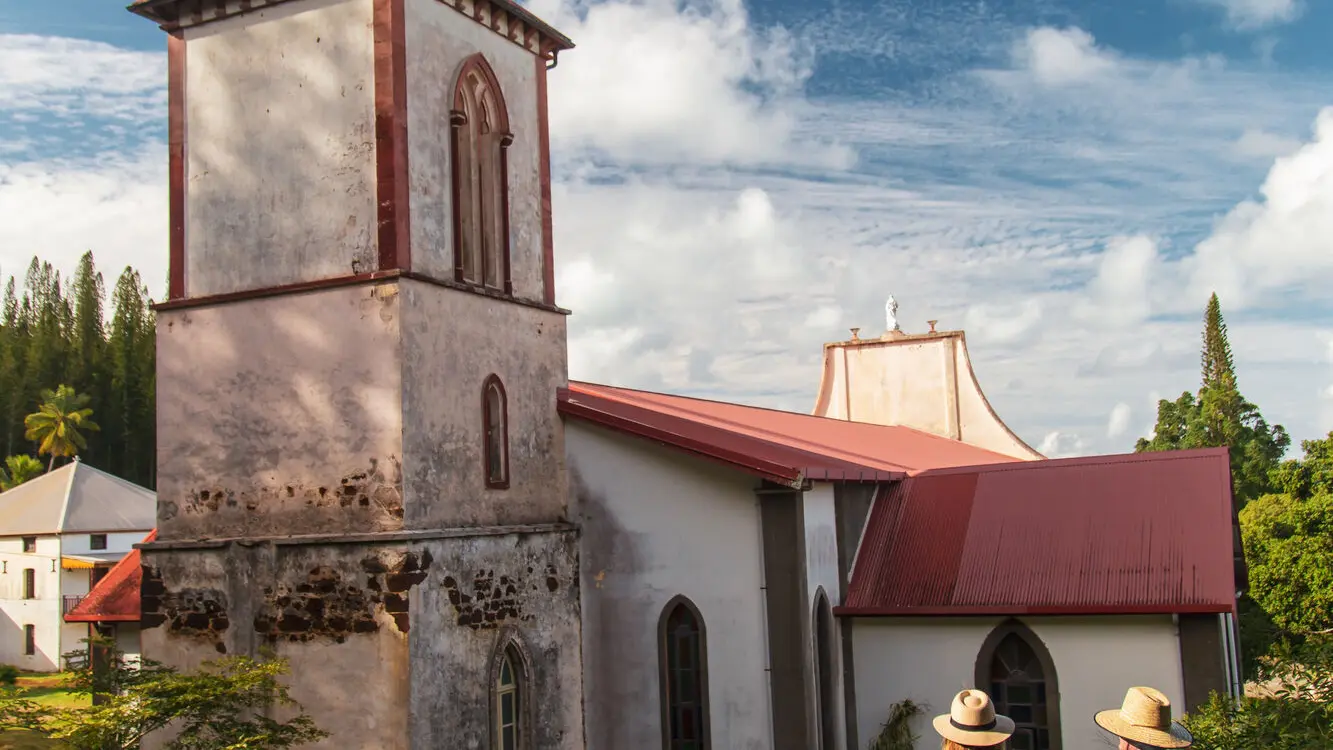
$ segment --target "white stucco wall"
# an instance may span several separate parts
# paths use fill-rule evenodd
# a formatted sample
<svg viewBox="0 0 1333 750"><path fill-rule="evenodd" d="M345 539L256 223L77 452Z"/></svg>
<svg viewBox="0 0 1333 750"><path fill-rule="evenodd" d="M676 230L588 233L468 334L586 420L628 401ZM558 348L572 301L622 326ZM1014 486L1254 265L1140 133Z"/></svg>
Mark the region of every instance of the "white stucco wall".
<svg viewBox="0 0 1333 750"><path fill-rule="evenodd" d="M876 424L907 426L1029 461L1040 457L1009 430L990 407L973 372L962 333L955 331L896 339L845 342L826 346L821 383L814 414L822 416Z"/></svg>
<svg viewBox="0 0 1333 750"><path fill-rule="evenodd" d="M37 537L37 552L29 554L22 553L22 537L7 537L0 540L0 592L0 662L35 671L56 671L61 653L70 650L69 644L62 643L62 573L83 573L86 580L87 571L62 571L58 563L61 552L60 537L53 535ZM29 656L24 654L25 639L24 625L35 625L36 654ZM34 569L35 599L24 600L24 571L27 567Z"/></svg>
<svg viewBox="0 0 1333 750"><path fill-rule="evenodd" d="M818 648L814 618L817 593L822 589L832 608L841 605L838 581L838 567L834 486L830 483L816 483L813 488L803 494L806 566L808 599L806 609L811 619L811 634L810 649L812 667L818 663L814 658ZM838 748L845 746L846 725L843 694L841 632L835 619L830 625L830 648L834 657L828 667L832 675L833 693L829 698L832 705L818 709L832 712ZM813 667L811 673L816 681L816 695L818 692L818 676Z"/></svg>
<svg viewBox="0 0 1333 750"><path fill-rule="evenodd" d="M133 550L133 545L139 543L150 533L151 528L139 531L125 532L110 532L105 534L107 538L106 549L92 550L90 535L85 533L62 535L62 554L69 555L80 555L95 554L101 556L116 554L122 556Z"/></svg>
<svg viewBox="0 0 1333 750"><path fill-rule="evenodd" d="M296 0L186 30L187 227L186 282L189 296L209 295L373 271L377 268L372 0Z"/></svg>
<svg viewBox="0 0 1333 750"><path fill-rule="evenodd" d="M437 0L405 0L411 236L414 270L440 278L453 278L449 119L454 85L465 59L480 52L494 71L501 87L514 140L508 149L511 271L515 295L531 299L543 298L543 268L539 128L535 57L532 53Z"/></svg>
<svg viewBox="0 0 1333 750"><path fill-rule="evenodd" d="M1061 730L1064 750L1080 750L1107 747L1106 736L1091 720L1096 711L1120 706L1128 687L1145 684L1162 690L1173 703L1173 714L1178 717L1184 700L1177 630L1170 616L1038 617L1020 619L1044 642L1056 666L1060 693ZM891 705L906 698L928 706L927 715L918 718L913 727L921 737L916 746L920 750L934 750L940 743L930 726L931 716L947 712L952 698L960 689L973 687L975 663L984 640L1002 618L959 618L861 618L853 626L859 739L863 748L875 736Z"/></svg>
<svg viewBox="0 0 1333 750"><path fill-rule="evenodd" d="M660 747L662 742L657 631L663 608L675 595L686 595L701 612L706 626L712 747L740 750L771 748L764 613L761 585L760 516L752 477L644 441L611 433L573 420L566 420L566 442L574 494L574 517L582 526L582 584L586 726L590 750Z"/></svg>

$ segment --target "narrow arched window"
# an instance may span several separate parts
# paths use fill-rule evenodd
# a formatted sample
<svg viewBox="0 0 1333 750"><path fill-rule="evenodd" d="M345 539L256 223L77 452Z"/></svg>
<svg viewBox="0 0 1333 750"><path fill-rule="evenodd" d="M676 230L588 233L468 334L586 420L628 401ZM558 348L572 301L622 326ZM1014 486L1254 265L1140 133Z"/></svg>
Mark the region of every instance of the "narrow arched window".
<svg viewBox="0 0 1333 750"><path fill-rule="evenodd" d="M659 652L661 676L662 729L664 750L707 750L710 746L708 703L706 638L703 621L696 608L685 597L675 597L664 610L659 625Z"/></svg>
<svg viewBox="0 0 1333 750"><path fill-rule="evenodd" d="M504 489L509 486L509 461L507 419L507 400L503 385L497 376L491 375L485 382L483 389L484 465L487 488Z"/></svg>
<svg viewBox="0 0 1333 750"><path fill-rule="evenodd" d="M815 633L816 687L818 702L820 729L820 747L824 750L834 750L837 746L837 719L836 715L834 670L835 656L832 613L827 596L822 589L817 592L814 614L813 632Z"/></svg>
<svg viewBox="0 0 1333 750"><path fill-rule="evenodd" d="M498 81L483 57L479 54L465 60L456 83L450 120L452 169L451 182L453 206L455 277L457 281L512 293L509 240L507 148L512 142L505 105Z"/></svg>
<svg viewBox="0 0 1333 750"><path fill-rule="evenodd" d="M526 708L521 667L522 662L517 657L512 647L506 647L501 655L494 687L495 704L494 709L495 724L493 736L493 750L518 750L523 747L524 731L523 712Z"/></svg>
<svg viewBox="0 0 1333 750"><path fill-rule="evenodd" d="M1054 663L1044 645L1025 625L1013 619L997 627L986 640L977 660L977 686L989 692L998 712L1014 720L1016 729L1008 744L1012 750L1060 750L1061 744L1059 725L1059 694Z"/></svg>

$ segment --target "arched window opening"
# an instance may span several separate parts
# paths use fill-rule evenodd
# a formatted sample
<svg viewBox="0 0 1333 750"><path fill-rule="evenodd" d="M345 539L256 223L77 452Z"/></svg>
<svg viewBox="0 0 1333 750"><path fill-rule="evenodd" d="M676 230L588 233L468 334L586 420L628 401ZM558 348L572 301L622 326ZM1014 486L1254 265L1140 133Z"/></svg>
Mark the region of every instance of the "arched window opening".
<svg viewBox="0 0 1333 750"><path fill-rule="evenodd" d="M814 615L815 651L818 707L820 726L820 739L822 750L834 750L837 746L834 668L835 651L833 643L833 626L831 609L827 597L822 589L817 594Z"/></svg>
<svg viewBox="0 0 1333 750"><path fill-rule="evenodd" d="M496 76L479 53L464 63L455 88L453 109L450 115L454 228L455 277L457 281L512 293L509 252L508 185L507 150L512 141L504 102Z"/></svg>
<svg viewBox="0 0 1333 750"><path fill-rule="evenodd" d="M664 750L708 750L710 743L707 680L706 636L702 618L692 604L684 597L677 597L667 604L659 624L660 664L662 683L662 722Z"/></svg>
<svg viewBox="0 0 1333 750"><path fill-rule="evenodd" d="M519 750L522 746L524 728L521 715L526 703L523 693L520 667L521 661L517 659L512 647L507 647L502 653L497 677L495 683L495 719L494 750Z"/></svg>
<svg viewBox="0 0 1333 750"><path fill-rule="evenodd" d="M976 684L989 692L998 712L1014 720L1016 729L1008 744L1012 750L1061 750L1061 741L1059 727L1059 696L1054 663L1041 641L1027 628L1017 621L1011 621L996 628L987 639L978 658Z"/></svg>
<svg viewBox="0 0 1333 750"><path fill-rule="evenodd" d="M486 381L483 389L484 457L487 488L504 489L509 486L509 467L507 417L507 400L503 385L497 376L491 375Z"/></svg>

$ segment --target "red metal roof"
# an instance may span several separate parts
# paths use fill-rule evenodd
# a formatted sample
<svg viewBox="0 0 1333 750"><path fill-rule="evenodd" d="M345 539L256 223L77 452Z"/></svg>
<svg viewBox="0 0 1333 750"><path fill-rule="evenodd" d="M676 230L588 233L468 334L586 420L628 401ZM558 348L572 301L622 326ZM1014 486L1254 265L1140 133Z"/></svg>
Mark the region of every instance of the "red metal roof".
<svg viewBox="0 0 1333 750"><path fill-rule="evenodd" d="M1233 611L1236 591L1233 549L1233 511L1228 451L1212 449L1040 461L924 472L888 489L874 505L855 564L843 615L882 615L1217 613Z"/></svg>
<svg viewBox="0 0 1333 750"><path fill-rule="evenodd" d="M64 617L66 622L138 622L140 618L140 588L142 577L141 554L138 548L132 550L115 565L92 589L87 596ZM142 542L147 543L156 539L157 531L153 530Z"/></svg>
<svg viewBox="0 0 1333 750"><path fill-rule="evenodd" d="M559 390L559 412L716 460L793 487L805 480L852 481L893 481L924 469L1016 461L1017 459L906 427L865 424L789 412L572 381L569 388Z"/></svg>

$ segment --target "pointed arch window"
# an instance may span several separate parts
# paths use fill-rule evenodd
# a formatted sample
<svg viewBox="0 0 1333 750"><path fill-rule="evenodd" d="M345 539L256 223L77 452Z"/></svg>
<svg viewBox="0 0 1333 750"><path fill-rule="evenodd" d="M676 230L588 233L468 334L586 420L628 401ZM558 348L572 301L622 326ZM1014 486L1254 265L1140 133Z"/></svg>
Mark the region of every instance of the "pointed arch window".
<svg viewBox="0 0 1333 750"><path fill-rule="evenodd" d="M494 750L518 750L522 745L524 728L522 718L522 711L525 705L519 665L512 648L506 648L502 653L495 685L495 716L496 720Z"/></svg>
<svg viewBox="0 0 1333 750"><path fill-rule="evenodd" d="M815 673L818 704L820 747L824 750L834 750L837 746L837 734L834 671L835 656L833 619L829 602L825 593L821 587L817 592L814 612L815 656L816 666Z"/></svg>
<svg viewBox="0 0 1333 750"><path fill-rule="evenodd" d="M510 266L508 175L507 150L512 141L505 104L497 78L483 57L478 53L465 61L456 81L451 115L451 181L453 213L455 280L513 294Z"/></svg>
<svg viewBox="0 0 1333 750"><path fill-rule="evenodd" d="M1059 692L1055 666L1045 646L1033 632L1016 619L999 625L987 638L978 656L976 667L976 685L990 693L997 712L1014 720L1016 729L1008 744L1012 750L1060 750L1062 746L1059 723Z"/></svg>
<svg viewBox="0 0 1333 750"><path fill-rule="evenodd" d="M661 680L663 750L707 750L711 747L708 704L706 635L702 618L693 604L683 597L676 597L664 608L659 624L659 653Z"/></svg>
<svg viewBox="0 0 1333 750"><path fill-rule="evenodd" d="M487 487L494 489L507 489L509 485L509 446L507 424L507 398L503 384L495 374L486 379L483 388L484 466Z"/></svg>

